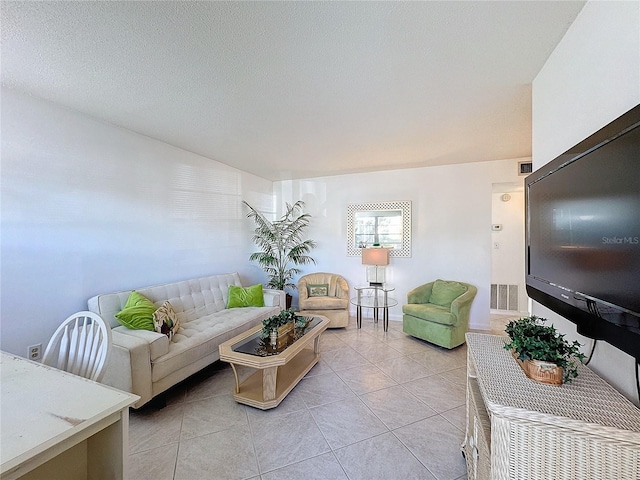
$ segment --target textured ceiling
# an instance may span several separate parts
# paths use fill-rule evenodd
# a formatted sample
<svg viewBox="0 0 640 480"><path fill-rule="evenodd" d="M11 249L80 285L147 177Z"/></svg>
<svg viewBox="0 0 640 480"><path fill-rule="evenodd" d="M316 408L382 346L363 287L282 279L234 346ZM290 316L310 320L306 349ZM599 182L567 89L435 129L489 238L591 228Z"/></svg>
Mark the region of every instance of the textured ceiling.
<svg viewBox="0 0 640 480"><path fill-rule="evenodd" d="M583 6L584 1L498 2L120 2L2 2L2 84L41 97L271 180L278 180L411 167L523 157L531 156L531 82Z"/></svg>

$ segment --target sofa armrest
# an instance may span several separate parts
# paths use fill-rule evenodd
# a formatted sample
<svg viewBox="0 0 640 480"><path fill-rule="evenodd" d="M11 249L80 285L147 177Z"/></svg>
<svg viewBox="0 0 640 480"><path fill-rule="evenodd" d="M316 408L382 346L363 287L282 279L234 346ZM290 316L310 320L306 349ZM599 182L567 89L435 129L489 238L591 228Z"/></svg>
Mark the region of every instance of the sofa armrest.
<svg viewBox="0 0 640 480"><path fill-rule="evenodd" d="M407 297L407 303L412 304L424 304L428 303L432 292L434 281L426 284L419 286L408 292Z"/></svg>
<svg viewBox="0 0 640 480"><path fill-rule="evenodd" d="M140 400L134 404L136 408L149 401L152 397L151 365L150 344L143 338L122 333L113 329L112 334L112 350L102 383L140 396Z"/></svg>
<svg viewBox="0 0 640 480"><path fill-rule="evenodd" d="M265 306L279 306L281 311L286 308L286 301L285 292L281 290L269 289L263 289L264 298Z"/></svg>
<svg viewBox="0 0 640 480"><path fill-rule="evenodd" d="M112 332L117 332L123 335L127 335L135 337L148 343L150 352L150 360L153 361L169 352L169 339L167 335L153 331L145 330L140 330L130 329L124 326L120 326L113 329Z"/></svg>

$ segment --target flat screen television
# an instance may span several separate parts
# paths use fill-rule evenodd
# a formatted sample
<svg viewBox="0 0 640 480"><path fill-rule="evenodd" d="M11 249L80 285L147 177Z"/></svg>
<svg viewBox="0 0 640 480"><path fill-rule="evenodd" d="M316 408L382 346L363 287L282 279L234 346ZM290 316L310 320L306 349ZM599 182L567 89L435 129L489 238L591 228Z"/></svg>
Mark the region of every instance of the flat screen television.
<svg viewBox="0 0 640 480"><path fill-rule="evenodd" d="M591 338L605 341L640 360L640 109L639 105L526 178L526 289L530 297L576 324L578 333Z"/></svg>

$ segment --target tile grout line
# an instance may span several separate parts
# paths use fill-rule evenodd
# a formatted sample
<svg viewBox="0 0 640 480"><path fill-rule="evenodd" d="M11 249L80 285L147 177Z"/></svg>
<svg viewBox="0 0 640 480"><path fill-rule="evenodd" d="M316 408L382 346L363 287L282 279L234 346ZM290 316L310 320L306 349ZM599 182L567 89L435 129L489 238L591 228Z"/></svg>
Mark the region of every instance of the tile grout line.
<svg viewBox="0 0 640 480"><path fill-rule="evenodd" d="M245 413L247 420L251 442L252 447L254 454L259 477L261 477L262 473L259 459L257 450L255 444L254 432L252 423L249 417L249 413L247 409L251 407L245 406Z"/></svg>
<svg viewBox="0 0 640 480"><path fill-rule="evenodd" d="M318 375L312 375L308 378L318 377L333 374L347 389L351 396L331 401L310 407L308 402L303 397L302 402L304 409L296 410L296 412L306 411L329 448L327 452L314 455L306 459L276 468L267 472L263 472L259 461L254 428L247 406L244 406L244 420L248 426L252 449L258 471L257 479L266 474L314 458L319 457L330 452L333 460L337 462L346 478L350 478L344 466L338 459L336 452L354 445L391 433L419 464L436 479L438 478L397 435L396 431L403 428L437 416L452 428L449 434L464 433L463 429L445 416L449 412L461 408L464 404L454 406L440 412L436 411L407 388L412 382L432 377L443 384L458 388L463 386L455 381L457 374L451 372L464 368L464 365L445 365L438 353L449 354L449 351L441 351L424 342L415 341L410 337L400 331L401 322L396 322L400 325L390 325L389 331L394 333L390 336L380 331L381 327L370 322L363 323L363 329L354 328L354 322L350 322L348 327L339 331L330 331L328 337L334 348L326 352L350 349L362 358L365 363L361 365L339 365L334 361L335 368L328 363L324 362L325 371ZM385 431L346 445L334 449L328 440L326 434L321 430L317 420L312 413L312 409L335 403L337 404L354 397L358 398L359 404L364 406L368 414L383 426ZM362 398L366 395L373 394L394 387L400 387L415 401L429 409L429 415L392 429L382 419ZM194 384L182 386L184 391L177 392L176 398L178 401L173 402L167 407L180 406L179 432L177 442L149 448L128 455L130 456L151 451L155 449L177 444L176 454L173 463L173 472L169 478L176 480L178 471L177 467L183 447L183 430L185 426L185 417L188 410L184 407L194 403L223 395L224 394L208 393L203 398L193 398L188 395L189 391L195 390L198 385L205 385L202 390L196 390L201 393L213 391L206 387L206 383L212 380L213 376L222 372L223 368L214 370L212 375L204 375L200 378L194 379ZM392 376L386 373L379 365L392 360L399 359L407 360L423 369L427 369L423 363L412 357L428 352L434 352L437 363L445 366L427 374L401 383ZM355 370L374 367L380 371L381 375L391 380L395 385L370 387L373 383L354 375L352 379L355 387L351 386L342 376L348 370ZM362 346L362 350L381 348L384 345L399 354L390 358L377 359L374 355L371 359L362 355L355 347ZM356 391L359 384L366 390L361 393ZM457 362L458 356L454 355L450 357L453 362ZM452 414L452 419L459 419L460 415ZM429 361L428 354L423 357L423 361ZM141 417L140 427L144 425L144 417ZM459 480L467 478L463 475L456 478ZM193 438L203 437L209 434L203 434ZM396 341L395 347L388 342ZM358 336L365 342L359 343ZM422 392L416 384L416 391ZM163 421L154 418L153 422ZM421 351L414 351L414 344L416 350L425 349ZM396 337L400 332L402 336ZM404 417L404 422L409 418ZM407 348L404 352L402 347ZM325 352L321 348L321 353ZM402 341L406 339L411 341ZM165 475L170 472L166 471ZM381 409L380 413L384 413Z"/></svg>

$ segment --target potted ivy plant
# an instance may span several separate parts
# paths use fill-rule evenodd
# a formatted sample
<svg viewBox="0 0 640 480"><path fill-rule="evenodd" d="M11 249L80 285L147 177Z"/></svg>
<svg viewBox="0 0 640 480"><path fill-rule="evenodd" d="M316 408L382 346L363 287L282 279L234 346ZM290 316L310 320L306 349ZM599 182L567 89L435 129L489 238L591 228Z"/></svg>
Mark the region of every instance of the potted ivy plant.
<svg viewBox="0 0 640 480"><path fill-rule="evenodd" d="M306 328L310 322L310 318L297 315L294 309L285 309L278 314L262 320L262 332L261 337L264 339L270 339L270 344L275 347L280 348L295 340L299 335L303 334Z"/></svg>
<svg viewBox="0 0 640 480"><path fill-rule="evenodd" d="M271 332L280 328L290 323L296 322L298 317L293 309L285 309L278 314L270 317L262 321L263 329L263 337L268 337Z"/></svg>
<svg viewBox="0 0 640 480"><path fill-rule="evenodd" d="M570 342L566 340L564 335L558 333L553 325L544 325L545 319L533 315L509 322L505 330L511 341L505 343L504 349L511 350L523 368L525 374L531 378L542 383L561 384L563 380L568 383L578 375L576 362L584 360L584 356L579 349L581 345L576 341ZM552 366L556 366L558 370L554 370Z"/></svg>
<svg viewBox="0 0 640 480"><path fill-rule="evenodd" d="M295 290L296 286L292 281L294 276L302 272L296 265L316 264L315 260L309 254L316 245L315 241L308 239L303 239L309 224L310 214L303 213L304 201L297 201L292 205L287 202L285 214L278 220L271 221L244 200L243 202L249 209L248 217L254 219L255 225L253 240L260 250L251 254L249 260L258 262L268 278L267 287L285 291L287 295L287 309L290 305L291 297L287 290Z"/></svg>

